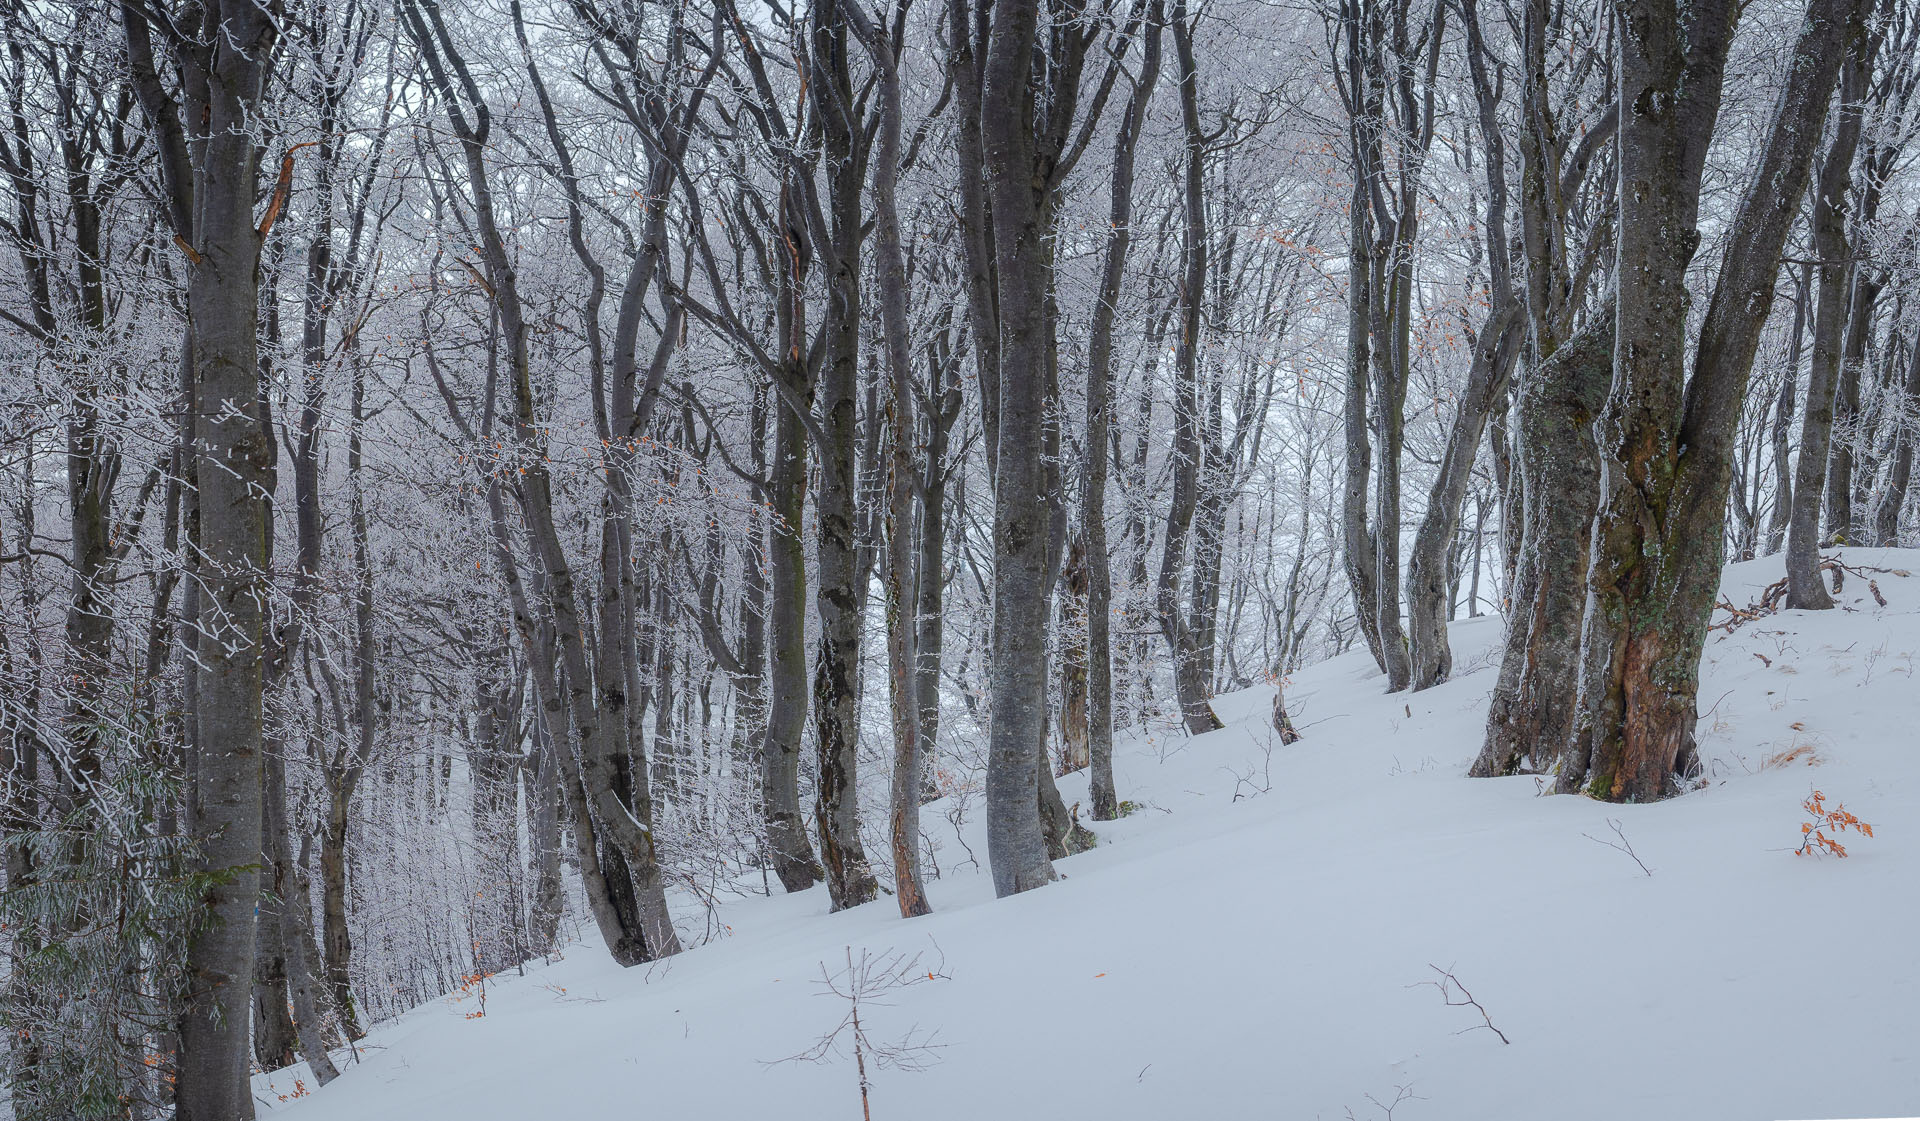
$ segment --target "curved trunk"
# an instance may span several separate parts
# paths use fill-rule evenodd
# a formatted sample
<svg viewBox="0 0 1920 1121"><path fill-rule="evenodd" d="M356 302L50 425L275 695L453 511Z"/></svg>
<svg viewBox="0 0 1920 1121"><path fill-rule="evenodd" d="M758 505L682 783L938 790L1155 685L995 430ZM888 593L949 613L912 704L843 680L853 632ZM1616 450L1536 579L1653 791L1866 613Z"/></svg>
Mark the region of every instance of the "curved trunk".
<svg viewBox="0 0 1920 1121"><path fill-rule="evenodd" d="M1170 648L1176 694L1188 734L1199 734L1221 727L1209 703L1211 680L1198 635L1184 614L1180 598L1181 573L1191 560L1189 548L1195 514L1200 502L1201 470L1204 456L1198 363L1207 271L1207 226L1203 174L1206 142L1199 119L1196 65L1184 2L1176 0L1173 27L1185 145L1184 182L1184 225L1180 295L1180 333L1176 341L1174 371L1173 488L1155 594L1160 626Z"/></svg>
<svg viewBox="0 0 1920 1121"><path fill-rule="evenodd" d="M1462 393L1424 516L1408 558L1407 584L1410 688L1422 691L1447 679L1452 667L1446 624L1454 585L1450 578L1449 553L1457 535L1459 519L1471 479L1473 463L1484 429L1496 403L1502 398L1524 334L1524 321L1518 301L1510 301L1490 315L1480 334L1467 387Z"/></svg>

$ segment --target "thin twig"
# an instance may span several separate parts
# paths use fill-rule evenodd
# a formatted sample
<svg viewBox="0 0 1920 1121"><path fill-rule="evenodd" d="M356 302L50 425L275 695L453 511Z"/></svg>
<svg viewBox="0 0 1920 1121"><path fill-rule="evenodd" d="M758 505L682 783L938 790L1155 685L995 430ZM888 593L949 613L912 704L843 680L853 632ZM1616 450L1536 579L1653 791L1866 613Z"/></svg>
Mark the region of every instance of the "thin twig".
<svg viewBox="0 0 1920 1121"><path fill-rule="evenodd" d="M1610 841L1583 833L1586 838L1622 852L1631 857L1646 875L1650 877L1654 874L1637 855L1631 845L1625 837L1619 821L1610 818L1606 821L1618 840Z"/></svg>

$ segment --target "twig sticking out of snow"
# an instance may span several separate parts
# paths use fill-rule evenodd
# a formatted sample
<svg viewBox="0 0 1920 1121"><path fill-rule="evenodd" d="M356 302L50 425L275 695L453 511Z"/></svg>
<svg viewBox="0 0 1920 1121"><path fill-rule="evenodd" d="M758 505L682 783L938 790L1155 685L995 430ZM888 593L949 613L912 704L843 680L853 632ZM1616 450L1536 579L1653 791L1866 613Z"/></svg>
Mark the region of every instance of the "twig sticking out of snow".
<svg viewBox="0 0 1920 1121"><path fill-rule="evenodd" d="M864 948L856 960L848 946L845 967L833 971L821 962L820 994L846 1001L847 1011L840 1021L806 1050L766 1065L794 1062L825 1063L840 1052L843 1042L849 1045L856 1063L863 1118L871 1121L869 1058L876 1068L913 1072L924 1070L939 1060L938 1051L944 1046L916 1027L897 1040L875 1039L860 1016L866 1007L889 1005L886 994L929 982L948 980L944 956L935 942L936 961L927 964L921 955L889 950L875 957Z"/></svg>
<svg viewBox="0 0 1920 1121"><path fill-rule="evenodd" d="M1641 860L1624 835L1619 821L1608 818L1607 823L1618 840L1611 841L1583 833L1582 835L1588 839L1622 852L1631 857L1634 861L1649 878L1654 874Z"/></svg>
<svg viewBox="0 0 1920 1121"><path fill-rule="evenodd" d="M1365 1095L1367 1101L1382 1112L1385 1121L1392 1121L1395 1109L1406 1100L1427 1100L1412 1093L1410 1084L1396 1087L1397 1094L1391 1103L1383 1103L1371 1093ZM1349 1106L1344 1114L1349 1121L1360 1121Z"/></svg>
<svg viewBox="0 0 1920 1121"><path fill-rule="evenodd" d="M1510 1041L1492 1022L1486 1010L1459 981L1451 971L1430 963L1430 968L1440 976L1441 980L1421 982L1409 987L1431 986L1440 990L1447 1007L1471 1007L1482 1015L1485 1029L1492 1031L1504 1045L1510 1045ZM1479 1025L1462 1030L1460 1034L1466 1031L1479 1030Z"/></svg>

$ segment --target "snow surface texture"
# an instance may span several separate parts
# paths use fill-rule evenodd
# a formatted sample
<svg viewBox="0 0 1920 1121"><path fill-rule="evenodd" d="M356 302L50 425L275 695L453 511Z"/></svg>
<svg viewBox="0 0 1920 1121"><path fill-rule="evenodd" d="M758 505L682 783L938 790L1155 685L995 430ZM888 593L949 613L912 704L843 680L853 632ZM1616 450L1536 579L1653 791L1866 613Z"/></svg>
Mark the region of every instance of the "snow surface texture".
<svg viewBox="0 0 1920 1121"><path fill-rule="evenodd" d="M1920 801L1920 579L1877 574L1885 608L1851 575L1838 611L1777 614L1710 636L1700 704L1707 786L1676 800L1632 807L1537 795L1535 779L1470 780L1502 624L1494 617L1454 625L1456 679L1422 694L1387 696L1363 652L1300 672L1287 693L1303 742L1284 748L1266 727L1270 689L1220 698L1225 730L1192 739L1123 740L1116 763L1120 793L1140 809L1100 828L1100 847L1059 863L1062 882L1001 902L948 833L928 919L900 920L891 899L829 917L825 890L723 905L729 934L653 968L617 969L596 945L569 946L564 962L491 980L485 1018L469 1019L473 998L436 1001L380 1028L327 1090L279 1104L304 1067L257 1077L262 1106L291 1121L860 1118L852 1055L822 1064L772 1062L812 1048L847 1012L818 982L852 953L923 952L950 977L897 991L862 1015L876 1041L937 1031L937 1062L924 1071L870 1070L875 1121L1374 1118L1539 1121L1857 1117L1920 1114L1920 854L1912 827ZM1850 858L1796 856L1805 797L1816 787L1875 827L1874 839L1845 835ZM1778 557L1729 568L1726 595L1744 606L1781 573ZM1504 1045L1473 1007L1449 1004L1430 965L1450 970L1512 1044ZM1849 563L1920 571L1920 551L1854 550ZM1611 818L1653 875L1612 847ZM1068 802L1086 799L1083 774L1060 780ZM966 839L984 860L978 804ZM928 833L947 828L938 804L925 810Z"/></svg>

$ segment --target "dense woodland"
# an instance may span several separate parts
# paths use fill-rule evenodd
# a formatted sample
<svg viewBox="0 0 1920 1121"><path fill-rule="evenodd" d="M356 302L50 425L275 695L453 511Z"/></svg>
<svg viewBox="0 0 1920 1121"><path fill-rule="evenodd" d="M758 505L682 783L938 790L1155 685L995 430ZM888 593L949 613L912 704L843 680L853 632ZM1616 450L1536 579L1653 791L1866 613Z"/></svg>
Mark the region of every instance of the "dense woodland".
<svg viewBox="0 0 1920 1121"><path fill-rule="evenodd" d="M929 911L924 884L961 863L987 867L1000 896L1036 889L1130 804L1112 776L1116 728L1176 739L1215 726L1215 693L1270 682L1283 736L1316 734L1280 700L1292 670L1353 647L1370 651L1389 693L1449 678L1448 620L1500 612L1507 631L1477 776L1533 773L1558 792L1620 802L1662 799L1690 784L1701 652L1725 560L1785 552L1789 606L1830 607L1822 546L1911 542L1920 342L1915 176L1920 10L1911 0L888 0L0 0L0 750L5 1081L18 1119L251 1118L247 1071L327 1058L379 1020L582 938L640 965L720 934L699 916L725 895L826 888L833 906ZM934 802L989 825L986 852L935 844ZM1064 804L1054 776L1089 767L1092 804Z"/></svg>

